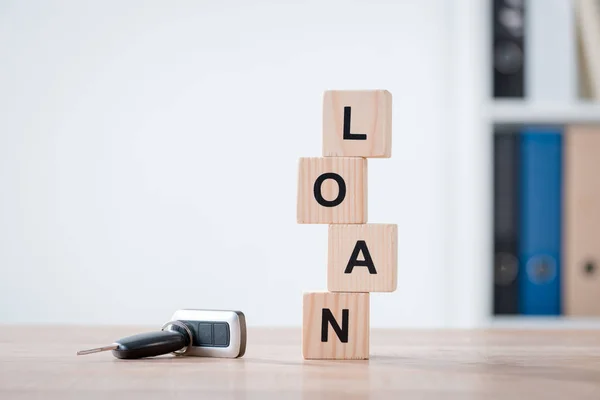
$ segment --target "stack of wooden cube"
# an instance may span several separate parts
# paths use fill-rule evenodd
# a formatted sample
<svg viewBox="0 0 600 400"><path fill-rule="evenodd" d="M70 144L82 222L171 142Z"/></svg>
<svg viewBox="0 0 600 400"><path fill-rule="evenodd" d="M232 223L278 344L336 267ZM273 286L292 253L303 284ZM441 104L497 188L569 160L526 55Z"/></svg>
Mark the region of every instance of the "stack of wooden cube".
<svg viewBox="0 0 600 400"><path fill-rule="evenodd" d="M301 158L299 162L297 220L301 224L329 224L328 248L327 283L328 292L310 292L303 295L303 320L302 350L304 359L369 359L370 292L393 292L397 285L397 224L367 224L367 158L391 158L391 141L392 97L390 92L383 90L365 90L361 91L328 91L324 93L323 114L323 158Z"/></svg>

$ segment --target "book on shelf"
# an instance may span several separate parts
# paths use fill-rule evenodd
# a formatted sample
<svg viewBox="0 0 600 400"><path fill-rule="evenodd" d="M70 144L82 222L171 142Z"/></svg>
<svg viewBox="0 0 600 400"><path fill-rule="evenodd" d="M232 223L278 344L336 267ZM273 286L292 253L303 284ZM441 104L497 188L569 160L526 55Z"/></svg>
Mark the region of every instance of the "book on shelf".
<svg viewBox="0 0 600 400"><path fill-rule="evenodd" d="M494 292L494 315L518 314L518 284L517 277L519 269L518 250L518 225L519 219L518 215L519 143L520 139L517 127L505 127L496 127L494 137L494 162L493 166L494 186L493 198L494 202L493 234L494 254Z"/></svg>
<svg viewBox="0 0 600 400"><path fill-rule="evenodd" d="M584 97L589 97L595 100L600 100L600 0L574 0L577 30L577 35L579 54L578 60L580 64L579 67L579 74L580 90Z"/></svg>
<svg viewBox="0 0 600 400"><path fill-rule="evenodd" d="M562 133L560 128L548 127L525 127L521 134L519 194L519 263L521 267L518 274L519 296L519 310L520 314L539 315L557 315L561 313L560 287L562 187Z"/></svg>
<svg viewBox="0 0 600 400"><path fill-rule="evenodd" d="M564 180L565 184L564 201L564 256L563 293L565 314L572 316L600 316L600 176L600 126L578 124L567 127L564 140Z"/></svg>

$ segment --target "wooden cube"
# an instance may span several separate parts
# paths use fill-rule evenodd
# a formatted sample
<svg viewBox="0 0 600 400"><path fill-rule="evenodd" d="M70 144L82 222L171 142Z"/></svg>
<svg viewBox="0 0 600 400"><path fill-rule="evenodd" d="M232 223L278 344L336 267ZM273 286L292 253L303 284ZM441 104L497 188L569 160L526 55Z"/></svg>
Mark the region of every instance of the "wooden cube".
<svg viewBox="0 0 600 400"><path fill-rule="evenodd" d="M323 156L329 157L354 156L369 158L391 158L392 102L392 96L390 92L385 90L364 90L362 91L326 91L324 95L323 110Z"/></svg>
<svg viewBox="0 0 600 400"><path fill-rule="evenodd" d="M328 290L334 292L394 292L397 287L397 270L398 230L396 224L364 224L360 225L330 225L328 239L328 269L327 282Z"/></svg>
<svg viewBox="0 0 600 400"><path fill-rule="evenodd" d="M313 292L304 294L303 302L302 352L305 359L369 359L369 342L370 316L369 293L341 293Z"/></svg>
<svg viewBox="0 0 600 400"><path fill-rule="evenodd" d="M363 158L301 158L299 162L297 209L297 223L327 224L332 223L365 223L367 219L367 160Z"/></svg>

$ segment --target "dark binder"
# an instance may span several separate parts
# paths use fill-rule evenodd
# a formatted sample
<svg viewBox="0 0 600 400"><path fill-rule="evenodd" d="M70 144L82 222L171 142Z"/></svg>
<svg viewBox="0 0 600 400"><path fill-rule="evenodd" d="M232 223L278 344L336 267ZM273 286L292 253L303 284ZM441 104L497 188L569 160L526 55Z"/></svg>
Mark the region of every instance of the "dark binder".
<svg viewBox="0 0 600 400"><path fill-rule="evenodd" d="M498 98L523 98L525 94L524 86L525 66L526 59L524 42L525 26L525 11L523 1L499 0L493 0L493 7L492 21L493 31L492 61L493 69L493 97Z"/></svg>
<svg viewBox="0 0 600 400"><path fill-rule="evenodd" d="M518 255L518 231L519 149L519 136L517 128L496 128L494 136L494 191L493 195L494 209L494 315L518 314L518 272L519 268Z"/></svg>

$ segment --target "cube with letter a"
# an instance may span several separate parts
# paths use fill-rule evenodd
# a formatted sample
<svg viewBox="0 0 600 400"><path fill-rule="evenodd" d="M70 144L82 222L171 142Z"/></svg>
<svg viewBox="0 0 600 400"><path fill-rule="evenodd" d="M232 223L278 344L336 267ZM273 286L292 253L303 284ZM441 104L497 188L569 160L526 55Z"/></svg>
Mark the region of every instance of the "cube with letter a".
<svg viewBox="0 0 600 400"><path fill-rule="evenodd" d="M396 290L397 284L397 270L398 230L396 224L341 224L329 226L328 243L328 261L327 286L329 291L336 292L392 292Z"/></svg>

